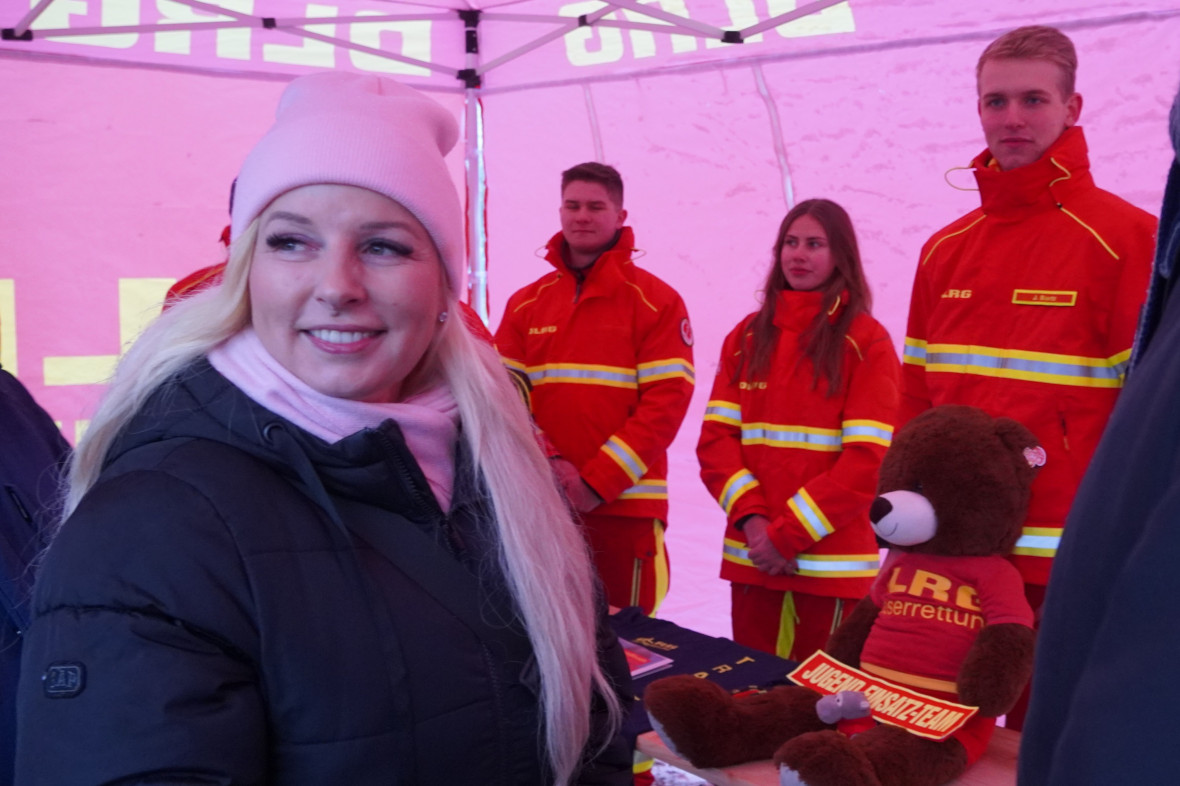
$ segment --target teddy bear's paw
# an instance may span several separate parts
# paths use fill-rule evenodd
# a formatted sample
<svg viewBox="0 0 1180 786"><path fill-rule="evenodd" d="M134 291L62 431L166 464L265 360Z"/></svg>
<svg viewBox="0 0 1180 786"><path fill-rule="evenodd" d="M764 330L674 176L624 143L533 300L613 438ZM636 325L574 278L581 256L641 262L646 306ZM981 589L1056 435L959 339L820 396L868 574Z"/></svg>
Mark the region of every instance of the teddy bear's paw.
<svg viewBox="0 0 1180 786"><path fill-rule="evenodd" d="M734 700L730 693L713 682L688 675L679 675L658 680L648 686L644 694L644 704L654 729L670 750L699 767L726 766L748 760L743 754L740 734L741 724L734 708Z"/></svg>
<svg viewBox="0 0 1180 786"><path fill-rule="evenodd" d="M799 773L791 769L788 766L784 765L779 767L780 786L809 786L809 784L802 779Z"/></svg>
<svg viewBox="0 0 1180 786"><path fill-rule="evenodd" d="M846 736L834 731L820 731L802 735L785 743L774 755L774 763L779 766L780 786L881 786L870 761Z"/></svg>
<svg viewBox="0 0 1180 786"><path fill-rule="evenodd" d="M658 719L653 716L649 710L647 715L653 729L668 749L675 755L681 758L687 758L682 752L677 749L674 740L672 740Z"/></svg>
<svg viewBox="0 0 1180 786"><path fill-rule="evenodd" d="M815 706L821 696L813 690L796 686L782 686L769 691L735 696L714 683L688 675L679 675L658 680L649 685L644 694L644 703L653 726L666 744L695 766L705 768L727 767L749 761L769 758L784 741L799 734L829 727L817 718Z"/></svg>

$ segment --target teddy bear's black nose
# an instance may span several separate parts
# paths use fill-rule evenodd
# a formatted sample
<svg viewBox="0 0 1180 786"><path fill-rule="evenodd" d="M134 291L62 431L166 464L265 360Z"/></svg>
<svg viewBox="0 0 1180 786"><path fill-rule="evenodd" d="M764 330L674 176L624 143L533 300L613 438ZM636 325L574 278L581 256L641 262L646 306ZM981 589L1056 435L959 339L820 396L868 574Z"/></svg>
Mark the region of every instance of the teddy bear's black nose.
<svg viewBox="0 0 1180 786"><path fill-rule="evenodd" d="M869 513L870 521L875 524L885 517L893 510L893 506L888 499L878 496L871 505Z"/></svg>

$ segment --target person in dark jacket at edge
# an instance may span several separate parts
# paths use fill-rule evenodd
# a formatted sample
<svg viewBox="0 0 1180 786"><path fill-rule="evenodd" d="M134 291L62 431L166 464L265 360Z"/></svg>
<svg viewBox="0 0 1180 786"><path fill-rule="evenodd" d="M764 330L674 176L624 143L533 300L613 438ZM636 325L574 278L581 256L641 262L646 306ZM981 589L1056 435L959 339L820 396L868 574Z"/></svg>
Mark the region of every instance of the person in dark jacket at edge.
<svg viewBox="0 0 1180 786"><path fill-rule="evenodd" d="M1173 158L1163 200L1152 279L1135 342L1127 381L1072 506L1048 588L1037 652L1036 674L1019 760L1019 783L1023 786L1073 786L1098 783L1143 784L1175 783L1180 769L1180 750L1174 738L1180 695L1174 674L1180 661L1180 626L1176 625L1180 580L1177 559L1180 554L1180 409L1180 304L1175 291L1180 242L1180 158ZM1170 132L1173 149L1180 157L1180 93L1170 109Z"/></svg>
<svg viewBox="0 0 1180 786"><path fill-rule="evenodd" d="M13 784L14 746L16 730L16 692L22 652L22 636L29 623L34 559L43 549L58 512L57 501L70 448L49 414L38 404L20 381L6 370L0 367L0 604L0 773L0 786Z"/></svg>
<svg viewBox="0 0 1180 786"><path fill-rule="evenodd" d="M248 155L237 179L229 261L223 282L173 304L128 351L75 455L62 526L49 547L35 588L18 701L17 779L20 784L548 784L624 784L630 782L631 750L616 731L631 690L625 659L609 627L586 549L533 435L526 410L489 344L474 338L455 315L464 272L464 239L459 202L443 158L457 140L456 121L435 101L388 78L326 71L295 79L280 100L274 126Z"/></svg>

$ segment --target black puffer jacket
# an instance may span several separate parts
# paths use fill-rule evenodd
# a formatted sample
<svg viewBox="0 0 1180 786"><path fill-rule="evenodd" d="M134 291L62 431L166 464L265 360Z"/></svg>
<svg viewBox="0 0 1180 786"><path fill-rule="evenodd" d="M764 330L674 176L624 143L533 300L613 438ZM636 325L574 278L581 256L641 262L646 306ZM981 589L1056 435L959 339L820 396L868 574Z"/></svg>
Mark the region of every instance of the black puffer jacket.
<svg viewBox="0 0 1180 786"><path fill-rule="evenodd" d="M443 515L393 422L328 445L256 404L202 361L153 397L113 448L102 476L50 547L36 589L19 695L18 784L174 783L227 784L534 784L548 782L540 738L535 661L494 557L494 541L469 463L460 452L451 514ZM631 753L618 739L584 771L581 783L628 783ZM630 694L625 661L604 624L599 649L625 696Z"/></svg>

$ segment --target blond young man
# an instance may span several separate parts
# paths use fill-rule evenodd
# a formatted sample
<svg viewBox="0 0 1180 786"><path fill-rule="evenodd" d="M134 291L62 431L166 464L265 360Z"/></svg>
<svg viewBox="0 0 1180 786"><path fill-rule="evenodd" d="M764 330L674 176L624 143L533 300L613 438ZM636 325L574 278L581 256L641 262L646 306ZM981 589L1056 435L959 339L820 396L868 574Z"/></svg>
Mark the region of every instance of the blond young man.
<svg viewBox="0 0 1180 786"><path fill-rule="evenodd" d="M971 164L981 195L981 206L934 234L923 247L915 278L905 342L900 425L928 407L946 403L967 404L1021 421L1040 439L1048 458L1035 484L1029 511L1013 560L1026 581L1026 593L1035 610L1040 607L1069 506L1123 384L1138 313L1144 297L1154 241L1155 221L1149 214L1096 187L1090 174L1086 141L1078 122L1084 101L1075 88L1077 57L1071 40L1055 28L1030 25L1006 33L986 47L977 64L978 111L987 147ZM1009 725L1020 728L1026 703L1009 714Z"/></svg>

